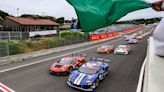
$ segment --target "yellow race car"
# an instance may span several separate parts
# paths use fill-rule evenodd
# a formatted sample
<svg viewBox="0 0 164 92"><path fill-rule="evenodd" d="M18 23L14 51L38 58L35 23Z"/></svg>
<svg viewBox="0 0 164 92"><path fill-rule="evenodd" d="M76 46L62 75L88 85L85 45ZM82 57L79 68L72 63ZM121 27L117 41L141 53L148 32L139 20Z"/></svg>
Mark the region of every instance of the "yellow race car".
<svg viewBox="0 0 164 92"><path fill-rule="evenodd" d="M97 49L97 53L110 53L114 51L114 47L112 46L104 45L102 46Z"/></svg>

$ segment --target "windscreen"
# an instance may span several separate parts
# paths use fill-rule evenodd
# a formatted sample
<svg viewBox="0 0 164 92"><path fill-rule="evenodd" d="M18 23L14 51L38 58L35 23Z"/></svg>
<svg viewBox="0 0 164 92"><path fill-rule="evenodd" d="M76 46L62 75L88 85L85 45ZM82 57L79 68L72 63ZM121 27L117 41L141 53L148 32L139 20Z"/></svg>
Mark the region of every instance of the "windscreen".
<svg viewBox="0 0 164 92"><path fill-rule="evenodd" d="M79 71L83 73L89 74L93 74L98 72L100 68L101 67L95 66L83 66L79 68Z"/></svg>
<svg viewBox="0 0 164 92"><path fill-rule="evenodd" d="M74 61L72 59L68 59L62 58L60 62L58 63L63 64L70 64Z"/></svg>

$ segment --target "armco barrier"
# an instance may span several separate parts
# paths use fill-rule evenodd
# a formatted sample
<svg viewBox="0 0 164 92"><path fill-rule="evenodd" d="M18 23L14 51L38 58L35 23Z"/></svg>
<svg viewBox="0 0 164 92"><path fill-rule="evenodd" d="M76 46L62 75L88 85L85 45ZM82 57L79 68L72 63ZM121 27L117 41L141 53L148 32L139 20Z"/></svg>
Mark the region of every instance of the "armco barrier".
<svg viewBox="0 0 164 92"><path fill-rule="evenodd" d="M79 44L69 45L55 48L43 50L37 51L34 52L21 54L9 56L4 57L0 57L0 65L9 63L14 62L20 61L28 59L36 58L37 57L46 55L51 54L57 52L65 51L68 50L82 47L95 44L98 43L107 41L121 36L122 33L114 33L112 34L108 34L108 37L107 39L103 39L95 41L81 43ZM107 36L101 36L101 38L106 38ZM138 31L139 30L136 30L132 32ZM127 34L129 33L124 33Z"/></svg>
<svg viewBox="0 0 164 92"><path fill-rule="evenodd" d="M101 40L101 39L110 38L117 36L121 34L124 34L132 32L143 29L145 27L143 26L139 26L141 27L130 28L132 29L125 30L121 32L111 32L106 34L92 35L90 37L90 41Z"/></svg>

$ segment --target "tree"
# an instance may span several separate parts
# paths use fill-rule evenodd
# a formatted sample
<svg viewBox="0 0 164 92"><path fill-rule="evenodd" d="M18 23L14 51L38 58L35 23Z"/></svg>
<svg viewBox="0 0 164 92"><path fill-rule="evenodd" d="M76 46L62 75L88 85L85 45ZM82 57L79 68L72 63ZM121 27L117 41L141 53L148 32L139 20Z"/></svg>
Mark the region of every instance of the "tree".
<svg viewBox="0 0 164 92"><path fill-rule="evenodd" d="M54 21L56 21L56 18L51 16L45 16L40 19L48 19Z"/></svg>
<svg viewBox="0 0 164 92"><path fill-rule="evenodd" d="M61 18L57 18L56 21L57 23L64 24L64 17L59 17Z"/></svg>
<svg viewBox="0 0 164 92"><path fill-rule="evenodd" d="M34 15L26 14L24 14L19 17L26 18L34 18Z"/></svg>
<svg viewBox="0 0 164 92"><path fill-rule="evenodd" d="M19 17L27 18L40 19L48 19L54 21L56 20L56 18L51 16L46 16L34 15L28 14L24 14Z"/></svg>
<svg viewBox="0 0 164 92"><path fill-rule="evenodd" d="M3 19L4 18L7 16L9 16L9 14L1 10L0 11L0 15Z"/></svg>

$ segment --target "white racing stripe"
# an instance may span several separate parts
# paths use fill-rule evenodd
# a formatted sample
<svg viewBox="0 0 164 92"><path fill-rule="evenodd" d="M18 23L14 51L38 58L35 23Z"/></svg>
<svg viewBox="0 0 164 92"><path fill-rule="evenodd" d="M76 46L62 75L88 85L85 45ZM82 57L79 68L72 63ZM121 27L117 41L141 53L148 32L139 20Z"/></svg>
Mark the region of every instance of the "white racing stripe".
<svg viewBox="0 0 164 92"><path fill-rule="evenodd" d="M78 84L77 83L79 79L82 75L82 73L80 73L78 77L75 79L74 84Z"/></svg>
<svg viewBox="0 0 164 92"><path fill-rule="evenodd" d="M76 53L84 51L98 47L102 45L103 45L103 44L99 44L99 45L94 46L84 49L76 51L69 53L61 55L47 59L42 60L38 61L32 63L26 64L19 66L7 69L1 70L0 73L7 72L12 70L17 69L28 66L40 63L47 61L52 60L56 58L57 58L69 55L73 53ZM122 40L122 38L116 40L110 41L106 43L105 44L108 44Z"/></svg>
<svg viewBox="0 0 164 92"><path fill-rule="evenodd" d="M82 80L85 76L87 74L80 73L78 77L75 79L74 84L79 85L80 85L80 84Z"/></svg>
<svg viewBox="0 0 164 92"><path fill-rule="evenodd" d="M82 74L82 75L77 82L77 85L80 85L81 81L82 81L86 74Z"/></svg>

